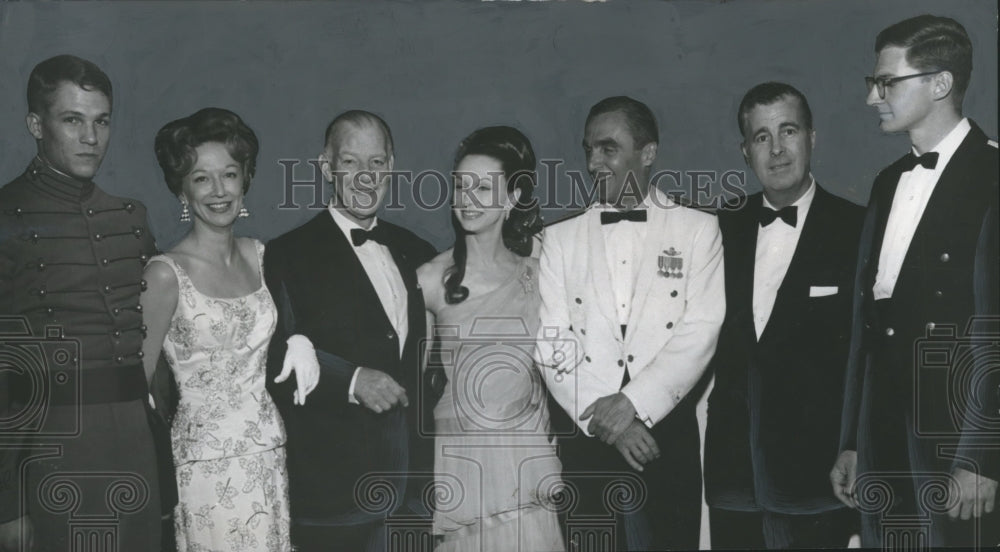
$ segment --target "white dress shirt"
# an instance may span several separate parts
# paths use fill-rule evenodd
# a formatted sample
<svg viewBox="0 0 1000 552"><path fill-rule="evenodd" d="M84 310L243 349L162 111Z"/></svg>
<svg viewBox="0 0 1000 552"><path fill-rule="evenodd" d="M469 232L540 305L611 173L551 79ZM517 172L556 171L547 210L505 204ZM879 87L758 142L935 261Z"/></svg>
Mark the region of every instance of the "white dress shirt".
<svg viewBox="0 0 1000 552"><path fill-rule="evenodd" d="M754 272L752 308L756 337L760 338L772 313L776 296L790 265L815 193L816 186L814 178L810 175L811 180L808 190L791 205L797 207L797 223L795 227L790 226L778 217L770 225L760 227L757 234ZM777 210L764 195L763 200L763 207Z"/></svg>
<svg viewBox="0 0 1000 552"><path fill-rule="evenodd" d="M389 250L385 245L369 240L359 246L353 246L350 234L352 229L364 229L331 206L328 209L335 223L344 234L362 265L368 278L375 290L384 310L398 337L399 351L400 356L408 333L408 295L405 285ZM353 394L359 368L355 371L349 386L349 401L358 404ZM368 230L372 230L379 223L376 218Z"/></svg>
<svg viewBox="0 0 1000 552"><path fill-rule="evenodd" d="M630 316L640 254L646 237L647 223L622 220L612 224L601 224L604 239L606 256L619 326L627 324ZM612 206L599 205L593 210L597 213L615 210ZM638 210L649 210L649 196L634 209Z"/></svg>
<svg viewBox="0 0 1000 552"><path fill-rule="evenodd" d="M913 170L902 173L898 182L881 247L873 293L874 299L878 300L891 297L905 257L919 222L937 183L944 169L971 129L968 119L963 118L950 133L930 151L939 153L935 169L928 169L918 164ZM914 149L913 155L918 155Z"/></svg>

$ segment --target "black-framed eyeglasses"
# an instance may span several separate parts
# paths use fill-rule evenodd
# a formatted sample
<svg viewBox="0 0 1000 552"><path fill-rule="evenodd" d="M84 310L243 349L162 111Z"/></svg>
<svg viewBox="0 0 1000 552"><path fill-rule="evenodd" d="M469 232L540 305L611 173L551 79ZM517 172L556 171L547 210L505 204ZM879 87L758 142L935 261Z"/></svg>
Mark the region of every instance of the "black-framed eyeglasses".
<svg viewBox="0 0 1000 552"><path fill-rule="evenodd" d="M880 99L885 99L885 94L886 88L894 85L899 82L910 79L920 77L932 75L943 72L941 70L934 70L936 71L923 72L915 74L895 77L864 77L869 95L873 87L877 88L878 94Z"/></svg>

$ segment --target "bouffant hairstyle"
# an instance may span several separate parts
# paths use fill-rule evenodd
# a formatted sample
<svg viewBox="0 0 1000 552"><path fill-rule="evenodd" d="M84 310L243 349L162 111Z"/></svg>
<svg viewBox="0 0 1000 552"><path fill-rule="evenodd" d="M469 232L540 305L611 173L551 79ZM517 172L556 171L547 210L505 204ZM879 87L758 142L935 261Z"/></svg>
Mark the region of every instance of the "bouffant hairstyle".
<svg viewBox="0 0 1000 552"><path fill-rule="evenodd" d="M223 144L232 158L243 166L244 174L243 190L245 194L255 173L259 143L256 135L237 114L225 109L211 107L200 110L189 116L168 123L157 133L154 144L154 150L168 187L175 196L181 193L182 180L192 169L198 158L196 148L206 143L214 142Z"/></svg>
<svg viewBox="0 0 1000 552"><path fill-rule="evenodd" d="M537 182L536 158L529 140L523 133L509 126L493 126L476 130L460 143L454 159L455 168L466 156L481 155L489 157L499 162L506 181L507 193L513 198L515 189L520 191L509 217L502 223L501 234L505 247L519 256L530 256L533 246L533 236L542 230L542 220L538 203L532 195ZM445 282L445 299L448 304L460 303L468 297L469 291L462 283L466 272L467 251L465 240L465 231L453 211L451 220L457 237L453 250L453 266L446 271Z"/></svg>

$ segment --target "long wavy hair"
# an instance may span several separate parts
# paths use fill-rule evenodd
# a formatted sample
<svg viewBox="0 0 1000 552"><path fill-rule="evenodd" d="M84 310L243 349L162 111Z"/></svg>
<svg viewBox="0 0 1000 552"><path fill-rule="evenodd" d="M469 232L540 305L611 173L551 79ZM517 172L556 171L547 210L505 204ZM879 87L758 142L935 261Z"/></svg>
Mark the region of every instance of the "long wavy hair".
<svg viewBox="0 0 1000 552"><path fill-rule="evenodd" d="M538 204L533 194L537 181L536 158L530 142L526 136L517 129L507 126L494 126L478 129L460 142L454 160L454 168L468 155L481 155L489 157L499 162L507 184L507 193L513 199L515 190L520 191L507 219L502 224L501 232L503 243L507 249L520 256L529 256L532 252L533 238L542 228L542 220ZM452 223L456 237L453 253L453 264L445 273L445 299L448 304L460 303L468 297L469 289L461 284L466 274L467 250L465 239L466 233L453 210Z"/></svg>

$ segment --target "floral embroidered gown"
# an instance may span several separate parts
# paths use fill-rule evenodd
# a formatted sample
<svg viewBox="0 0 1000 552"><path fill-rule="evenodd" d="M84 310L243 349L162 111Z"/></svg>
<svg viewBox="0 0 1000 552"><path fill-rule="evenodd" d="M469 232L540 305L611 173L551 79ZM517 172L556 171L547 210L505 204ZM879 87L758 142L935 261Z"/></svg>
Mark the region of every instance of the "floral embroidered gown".
<svg viewBox="0 0 1000 552"><path fill-rule="evenodd" d="M162 348L179 387L180 401L171 432L179 496L174 518L179 552L238 551L290 551L287 478L285 464L285 431L275 406L265 388L267 347L276 324L276 309L260 273L261 286L249 295L236 298L212 298L198 291L183 268L164 254L150 259L167 264L174 270L179 287L178 303ZM262 268L264 245L255 240L258 264Z"/></svg>
<svg viewBox="0 0 1000 552"><path fill-rule="evenodd" d="M442 397L434 408L436 501L433 526L438 542L436 552L476 550L486 552L565 550L552 496L561 487L561 466L551 436L544 384L531 359L539 323L540 299L537 284L538 260L523 257L514 277L492 291L443 308L435 314L435 333L439 339L447 382Z"/></svg>

